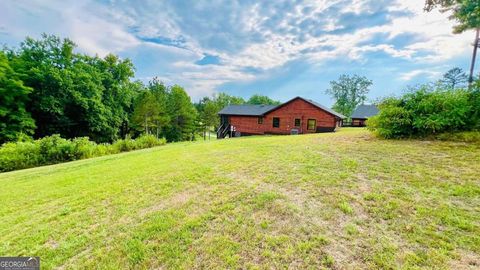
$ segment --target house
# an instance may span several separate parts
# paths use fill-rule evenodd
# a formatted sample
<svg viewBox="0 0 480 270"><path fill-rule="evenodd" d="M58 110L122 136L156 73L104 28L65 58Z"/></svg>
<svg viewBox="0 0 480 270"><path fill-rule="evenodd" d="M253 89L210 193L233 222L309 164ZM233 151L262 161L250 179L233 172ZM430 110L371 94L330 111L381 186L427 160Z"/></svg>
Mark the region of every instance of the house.
<svg viewBox="0 0 480 270"><path fill-rule="evenodd" d="M221 110L218 114L221 118L221 124L217 134L217 138L234 137L249 135L278 134L299 134L323 132L331 132L341 125L342 120L345 116L315 102L301 97L297 97L279 105L230 105Z"/></svg>
<svg viewBox="0 0 480 270"><path fill-rule="evenodd" d="M351 116L352 120L352 126L361 127L367 126L366 125L366 120L370 117L377 115L379 111L377 107L374 105L359 105L355 110Z"/></svg>

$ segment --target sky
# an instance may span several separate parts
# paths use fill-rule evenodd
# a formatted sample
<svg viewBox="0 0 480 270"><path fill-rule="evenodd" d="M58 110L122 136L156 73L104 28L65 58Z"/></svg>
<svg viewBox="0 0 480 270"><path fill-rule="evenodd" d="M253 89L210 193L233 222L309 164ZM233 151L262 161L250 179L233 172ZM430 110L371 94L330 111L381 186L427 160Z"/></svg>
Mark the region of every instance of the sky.
<svg viewBox="0 0 480 270"><path fill-rule="evenodd" d="M382 97L400 94L407 86L436 80L451 67L469 68L474 33L452 34L453 22L448 20L448 15L434 11L426 14L423 10L423 0L296 0L254 1L250 0L136 1L105 0L101 1L77 0L52 1L46 0L1 0L0 5L0 45L17 46L27 36L39 38L42 33L53 34L73 40L77 45L77 52L102 56L111 53L131 59L136 68L135 78L147 82L155 76L168 85L178 84L184 87L194 100L220 92L247 98L254 94L267 95L276 100L286 101L296 96L308 97L329 107L334 101L324 93L332 80L336 80L341 74L362 75L373 81L368 98L370 102Z"/></svg>

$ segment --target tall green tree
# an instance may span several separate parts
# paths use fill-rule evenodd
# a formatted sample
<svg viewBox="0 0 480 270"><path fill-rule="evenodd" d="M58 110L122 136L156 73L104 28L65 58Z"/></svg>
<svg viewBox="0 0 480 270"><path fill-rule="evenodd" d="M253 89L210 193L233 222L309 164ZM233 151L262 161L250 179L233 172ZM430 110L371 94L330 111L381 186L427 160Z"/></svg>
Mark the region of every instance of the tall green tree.
<svg viewBox="0 0 480 270"><path fill-rule="evenodd" d="M325 91L335 100L333 107L335 111L339 112L348 117L350 117L356 107L360 104L364 103L367 95L369 91L369 87L372 85L372 81L363 76L353 75L354 76L346 75L341 75L337 81L331 81L330 83L331 87Z"/></svg>
<svg viewBox="0 0 480 270"><path fill-rule="evenodd" d="M30 88L25 86L19 78L19 76L11 67L7 58L2 51L0 54L0 144L7 141L17 140L23 136L21 135L29 135L33 134L35 126L34 121L31 116L27 111L25 106L28 100L28 94L33 90Z"/></svg>
<svg viewBox="0 0 480 270"><path fill-rule="evenodd" d="M156 104L158 112L155 117L153 121L155 126L157 139L161 134L164 134L165 129L169 124L170 120L170 116L168 114L168 96L169 94L168 89L159 79L155 77L149 84L148 88L152 93L155 99Z"/></svg>
<svg viewBox="0 0 480 270"><path fill-rule="evenodd" d="M175 84L170 90L167 103L168 112L170 120L170 124L168 128L166 133L166 137L168 141L178 141L193 140L196 128L195 121L197 117L197 111L192 103L190 98L183 88Z"/></svg>
<svg viewBox="0 0 480 270"><path fill-rule="evenodd" d="M92 59L96 62L96 66L101 73L102 83L104 90L102 94L102 102L105 107L106 124L100 134L99 141L112 141L118 138L120 128L124 123L128 122L129 116L127 111L133 101L134 95L130 79L134 77L134 67L132 62L128 59L121 59L113 54L109 54L104 59L96 58Z"/></svg>
<svg viewBox="0 0 480 270"><path fill-rule="evenodd" d="M468 81L468 77L464 71L460 68L456 67L451 69L445 73L440 81L441 84L448 88L454 89L457 88L465 87Z"/></svg>
<svg viewBox="0 0 480 270"><path fill-rule="evenodd" d="M247 102L246 102L247 104L260 105L278 105L282 103L280 102L272 99L267 96L265 96L256 94L252 96L251 96Z"/></svg>
<svg viewBox="0 0 480 270"><path fill-rule="evenodd" d="M25 85L33 89L29 95L27 109L31 114L37 126L34 136L38 138L57 133L64 137L70 138L81 136L88 136L98 142L109 142L117 139L129 118L128 111L132 103L135 89L130 81L134 74L133 65L129 59L123 60L113 55L109 55L103 58L74 53L75 44L67 39L61 39L55 36L44 35L38 40L28 38L15 50L9 50L8 54L14 70L18 72Z"/></svg>
<svg viewBox="0 0 480 270"><path fill-rule="evenodd" d="M205 97L197 103L196 102L195 106L199 114L199 121L201 124L200 130L205 133L207 129L212 128L217 129L219 125L220 121L218 114L220 110L229 105L238 105L246 103L244 99L240 97L234 96L229 95L221 91L220 93L212 95L212 97Z"/></svg>
<svg viewBox="0 0 480 270"><path fill-rule="evenodd" d="M168 95L168 90L166 86L155 77L142 92L138 94L135 103L134 110L132 114L132 121L135 127L142 130L146 134L155 134L157 137L164 136L164 132L169 124L169 117L167 109Z"/></svg>
<svg viewBox="0 0 480 270"><path fill-rule="evenodd" d="M453 28L454 33L461 33L469 29L480 28L480 1L476 0L426 0L424 9L428 12L438 8L442 12L452 12L450 19L454 20L458 23Z"/></svg>
<svg viewBox="0 0 480 270"><path fill-rule="evenodd" d="M199 116L200 129L203 133L205 138L207 131L210 139L210 132L211 128L216 128L219 124L219 118L218 113L221 109L219 105L215 101L215 100L208 97L204 97L200 102L196 104L196 106Z"/></svg>
<svg viewBox="0 0 480 270"><path fill-rule="evenodd" d="M133 114L132 115L132 122L138 127L142 127L144 134L152 134L152 129L156 129L156 125L155 121L160 113L160 109L157 103L154 95L149 91L144 91L143 93L139 94L136 100Z"/></svg>
<svg viewBox="0 0 480 270"><path fill-rule="evenodd" d="M73 53L74 43L68 40L62 40L58 37L43 35L42 40L37 40L29 38L22 42L19 49L10 52L10 56L13 68L19 73L25 84L34 90L29 94L30 99L27 108L34 118L37 126L34 134L36 138L57 133L67 136L67 131L72 125L67 116L65 111L68 98L72 97L67 88L72 85L74 80L71 77L71 73L67 71L73 64Z"/></svg>
<svg viewBox="0 0 480 270"><path fill-rule="evenodd" d="M240 97L234 96L229 95L223 92L221 92L216 95L213 96L212 100L216 103L220 110L229 105L238 105L245 104L245 100L244 99Z"/></svg>

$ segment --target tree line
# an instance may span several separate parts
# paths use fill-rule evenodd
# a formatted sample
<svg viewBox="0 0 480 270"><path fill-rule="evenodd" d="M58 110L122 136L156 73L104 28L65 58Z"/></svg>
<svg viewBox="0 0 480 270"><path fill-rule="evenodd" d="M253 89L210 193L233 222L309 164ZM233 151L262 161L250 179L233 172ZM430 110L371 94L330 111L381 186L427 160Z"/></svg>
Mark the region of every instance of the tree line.
<svg viewBox="0 0 480 270"><path fill-rule="evenodd" d="M367 95L373 82L364 76L343 74L336 80L330 82L330 88L325 91L326 94L330 95L333 100L335 100L332 109L344 115L348 118L350 117L357 106L363 104L367 101ZM463 89L467 87L468 79L468 75L460 68L456 67L449 70L438 80L432 83L426 85L422 85L417 88L452 90ZM383 100L377 100L373 103L379 103ZM407 91L411 91L412 87Z"/></svg>
<svg viewBox="0 0 480 270"><path fill-rule="evenodd" d="M65 138L88 137L98 143L110 142L128 137L136 137L142 134L149 134L165 138L169 141L193 140L197 134L205 130L218 126L217 112L228 104L280 104L266 96L256 95L247 100L224 93L201 99L198 103L193 103L185 89L178 85L168 86L155 78L146 84L134 80L135 67L129 59L122 59L112 53L102 58L75 52L76 45L70 40L44 34L40 39L27 38L16 48L3 48L0 52L0 142L36 139L55 134Z"/></svg>

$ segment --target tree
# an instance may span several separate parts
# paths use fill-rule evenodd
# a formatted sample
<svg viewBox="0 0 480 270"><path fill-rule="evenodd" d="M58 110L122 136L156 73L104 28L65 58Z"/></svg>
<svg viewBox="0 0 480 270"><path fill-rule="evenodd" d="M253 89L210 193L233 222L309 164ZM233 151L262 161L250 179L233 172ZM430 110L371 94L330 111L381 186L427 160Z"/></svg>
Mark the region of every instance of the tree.
<svg viewBox="0 0 480 270"><path fill-rule="evenodd" d="M337 81L330 81L331 88L326 90L326 93L336 100L333 106L334 110L343 114L348 117L350 117L353 111L357 106L357 105L361 104L366 100L366 96L369 91L369 87L372 85L372 81L363 76L353 75L354 76L346 75L341 75Z"/></svg>
<svg viewBox="0 0 480 270"><path fill-rule="evenodd" d="M440 81L440 83L444 85L448 88L454 89L464 87L468 81L468 77L465 72L461 69L457 67L455 67L446 72L443 76L443 77Z"/></svg>
<svg viewBox="0 0 480 270"><path fill-rule="evenodd" d="M30 88L25 86L19 78L19 75L12 69L6 56L0 51L0 144L4 142L20 139L24 135L32 135L35 127L34 121L31 116L26 110L25 106L28 100L28 94L33 90Z"/></svg>
<svg viewBox="0 0 480 270"><path fill-rule="evenodd" d="M168 112L170 120L170 124L166 132L166 137L168 141L177 141L194 140L195 122L197 115L196 109L191 102L190 98L183 88L175 84L170 90L167 103Z"/></svg>
<svg viewBox="0 0 480 270"><path fill-rule="evenodd" d="M480 33L480 1L476 0L426 0L424 9L428 12L436 8L439 8L441 12L447 12L451 11L452 13L450 17L451 20L456 20L458 24L453 27L453 33L461 33L466 31L470 29L476 29L476 35L474 43L473 42L474 47L471 64L469 77L468 81L470 87L474 79L474 69L478 47L480 46L480 41L479 37Z"/></svg>
<svg viewBox="0 0 480 270"><path fill-rule="evenodd" d="M197 110L199 114L201 126L200 128L202 129L204 134L204 139L205 137L206 133L208 130L209 132L212 127L216 128L219 124L219 118L218 113L221 109L215 101L207 97L204 97L197 105ZM210 131L209 133L209 139L210 137Z"/></svg>
<svg viewBox="0 0 480 270"><path fill-rule="evenodd" d="M452 12L450 19L457 20L457 25L455 25L453 29L454 33L461 33L469 29L480 28L480 1L476 0L426 0L424 10L429 12L437 8L442 12Z"/></svg>
<svg viewBox="0 0 480 270"><path fill-rule="evenodd" d="M234 96L231 96L225 93L222 92L217 95L215 95L213 96L213 100L217 105L219 109L220 110L229 105L238 105L245 104L245 100L243 98Z"/></svg>
<svg viewBox="0 0 480 270"><path fill-rule="evenodd" d="M196 110L197 108L199 118L198 121L199 126L199 130L206 136L206 132L212 128L217 129L220 123L220 119L218 115L218 112L225 107L229 105L236 105L245 104L245 100L241 97L231 96L225 93L221 92L222 93L215 94L210 97L205 97L197 103L195 105Z"/></svg>
<svg viewBox="0 0 480 270"><path fill-rule="evenodd" d="M168 88L157 78L155 78L149 82L147 87L143 87L142 91L137 96L134 103L135 103L131 119L132 123L137 130L141 130L146 134L155 134L157 138L164 135L164 131L168 127L169 121L169 117L167 109L168 93Z"/></svg>
<svg viewBox="0 0 480 270"><path fill-rule="evenodd" d="M149 83L148 88L153 95L155 101L156 107L156 113L154 119L153 117L153 122L156 130L156 134L157 138L162 134L164 130L168 125L170 121L170 118L168 114L168 95L169 95L167 87L156 77L151 81Z"/></svg>
<svg viewBox="0 0 480 270"><path fill-rule="evenodd" d="M133 89L131 87L130 79L134 77L134 67L132 62L128 59L120 59L117 55L110 54L102 59L96 57L93 59L96 63L96 67L100 72L100 78L102 78L102 85L104 89L102 93L102 103L105 108L105 113L104 117L106 121L102 131L100 133L96 133L97 141L112 141L118 138L120 128L129 118L127 111L133 101L134 95ZM84 56L88 60L89 57Z"/></svg>
<svg viewBox="0 0 480 270"><path fill-rule="evenodd" d="M97 142L111 142L120 137L124 138L130 133L136 135L140 132L164 136L170 141L176 141L193 139L197 117L197 113L186 92L180 86L168 87L155 78L146 87L140 82L132 82L134 67L130 59L122 59L117 56L110 54L103 58L73 52L76 46L71 40L44 34L40 40L28 38L16 49L5 48L0 54L0 128L0 141L13 140L24 134L39 138L55 134L68 138L88 136ZM221 95L223 102L239 102L233 97ZM213 123L212 113L215 109L207 106L209 123ZM218 107L216 102L214 108Z"/></svg>
<svg viewBox="0 0 480 270"><path fill-rule="evenodd" d="M29 38L22 42L19 49L6 51L12 66L26 86L32 88L26 108L35 120L36 126L34 137L39 138L54 134L59 134L63 137L69 138L87 136L98 142L110 142L118 138L121 130L128 126L129 112L134 97L135 85L129 81L134 75L132 62L127 59L123 60L114 55L108 55L104 58L95 57L74 53L75 44L70 40L44 34L40 40Z"/></svg>
<svg viewBox="0 0 480 270"><path fill-rule="evenodd" d="M65 113L66 101L71 96L69 87L74 83L68 70L72 65L72 60L74 44L68 40L61 40L59 37L43 35L41 40L36 40L27 37L18 50L9 52L9 56L11 60L12 66L19 74L25 85L33 89L29 95L29 101L27 105L28 110L34 119L37 127L34 136L37 138L58 133L66 136L67 131L72 125ZM91 83L92 88L97 84ZM85 130L83 127L77 130Z"/></svg>
<svg viewBox="0 0 480 270"><path fill-rule="evenodd" d="M247 104L260 105L278 105L282 103L274 100L266 96L256 94L252 96L251 96L249 100L248 99Z"/></svg>
<svg viewBox="0 0 480 270"><path fill-rule="evenodd" d="M149 91L145 91L139 95L136 100L133 114L132 115L132 121L137 127L142 127L145 134L152 134L151 130L156 126L155 120L156 120L159 114L159 106L158 106L154 95ZM158 138L158 131L157 136Z"/></svg>

